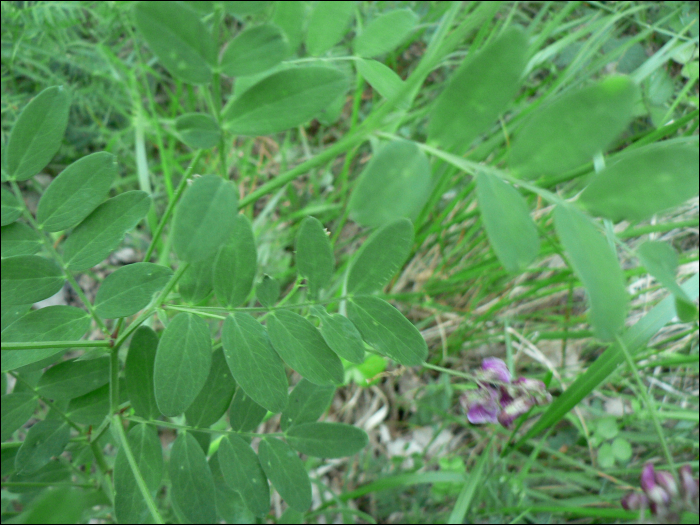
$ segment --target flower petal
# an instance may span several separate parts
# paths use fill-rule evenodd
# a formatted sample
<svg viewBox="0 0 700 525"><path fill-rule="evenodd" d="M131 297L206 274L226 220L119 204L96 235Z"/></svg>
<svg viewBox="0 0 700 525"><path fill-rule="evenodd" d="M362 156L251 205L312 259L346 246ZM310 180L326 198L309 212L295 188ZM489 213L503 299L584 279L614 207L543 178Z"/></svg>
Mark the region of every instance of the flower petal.
<svg viewBox="0 0 700 525"><path fill-rule="evenodd" d="M504 361L498 358L489 357L482 360L482 369L487 379L490 378L493 380L509 383L511 380L511 374Z"/></svg>

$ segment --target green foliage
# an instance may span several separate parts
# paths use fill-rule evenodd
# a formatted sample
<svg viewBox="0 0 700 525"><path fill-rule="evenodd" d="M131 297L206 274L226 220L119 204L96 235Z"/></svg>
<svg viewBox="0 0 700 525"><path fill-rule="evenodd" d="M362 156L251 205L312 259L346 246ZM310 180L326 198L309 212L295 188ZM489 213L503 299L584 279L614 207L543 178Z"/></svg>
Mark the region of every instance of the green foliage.
<svg viewBox="0 0 700 525"><path fill-rule="evenodd" d="M354 52L358 55L364 57L374 57L392 51L403 42L418 23L418 16L409 9L399 9L386 12L373 19L353 41Z"/></svg>
<svg viewBox="0 0 700 525"><path fill-rule="evenodd" d="M291 446L300 452L311 456L331 458L339 458L355 454L364 448L368 442L366 432L354 426L340 423L304 423L306 424L295 425L286 431L285 435L288 442Z"/></svg>
<svg viewBox="0 0 700 525"><path fill-rule="evenodd" d="M226 75L233 77L251 75L263 72L275 66L283 60L288 53L287 42L285 36L279 28L271 24L266 24L246 29L230 42L222 56L220 62L221 71Z"/></svg>
<svg viewBox="0 0 700 525"><path fill-rule="evenodd" d="M171 453L169 468L169 473L172 484L172 496L183 516L191 523L211 523L215 521L216 515L215 500L211 497L214 492L214 480L205 456L201 448L191 433L181 433L175 441Z"/></svg>
<svg viewBox="0 0 700 525"><path fill-rule="evenodd" d="M327 286L333 274L335 263L332 246L322 225L318 220L312 217L307 217L302 222L296 237L296 259L298 275L307 279L312 297L317 297L320 290Z"/></svg>
<svg viewBox="0 0 700 525"><path fill-rule="evenodd" d="M220 467L224 478L229 487L241 495L246 505L255 516L264 516L270 509L270 496L267 478L254 451L240 436L232 435L223 438L219 446L218 454Z"/></svg>
<svg viewBox="0 0 700 525"><path fill-rule="evenodd" d="M214 264L213 275L213 286L217 299L221 305L230 308L238 307L246 300L252 289L257 267L257 256L255 243L251 223L244 215L235 215L233 223L233 227L228 242L219 251Z"/></svg>
<svg viewBox="0 0 700 525"><path fill-rule="evenodd" d="M154 295L161 290L170 281L173 272L169 268L151 263L135 263L119 269L108 276L100 287L95 300L95 310L98 315L104 318L117 318L132 315L148 305Z"/></svg>
<svg viewBox="0 0 700 525"><path fill-rule="evenodd" d="M265 474L280 495L290 507L300 512L304 512L308 510L311 504L311 484L305 468L298 456L289 445L276 438L267 438L259 443L259 455L260 463Z"/></svg>
<svg viewBox="0 0 700 525"><path fill-rule="evenodd" d="M175 128L180 135L183 142L192 149L206 149L211 148L217 145L221 138L221 131L215 119L211 115L196 113L190 113L179 116L175 122Z"/></svg>

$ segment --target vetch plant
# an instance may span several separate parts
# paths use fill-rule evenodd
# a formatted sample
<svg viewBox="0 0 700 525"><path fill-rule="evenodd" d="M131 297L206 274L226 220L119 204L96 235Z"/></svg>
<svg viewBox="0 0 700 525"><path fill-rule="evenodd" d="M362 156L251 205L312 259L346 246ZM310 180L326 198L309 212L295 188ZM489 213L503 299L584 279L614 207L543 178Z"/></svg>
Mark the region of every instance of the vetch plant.
<svg viewBox="0 0 700 525"><path fill-rule="evenodd" d="M636 372L634 358L670 320L696 321L697 277L677 283L678 254L667 241L652 240L632 250L617 226L624 222L636 224L698 195L698 147L691 114L644 134L629 134L643 104L641 91L651 66L627 75L595 71L576 77L574 69L550 80L546 98L529 97L559 46L553 24L545 31L515 25L499 3L442 3L398 9L348 2L140 2L116 5L120 41L129 43L119 56L98 45L132 105L123 115L133 128L133 162L104 149L73 160L45 185L51 161L75 135L72 109L82 102L71 82L35 90L12 124L2 158L2 442L3 518L41 523L50 517L69 522L253 522L279 518L300 521L335 512L374 519L346 503L364 491L330 496L319 467L324 460L359 456L342 464L348 473L368 467L368 434L331 405L337 389L350 381L379 383L387 366L431 368L459 377L460 360L450 359L448 369L421 332L443 310L442 289L458 289L476 274L475 301L488 298L488 309L459 307L477 322L502 323L497 307L514 288L503 284L515 279L533 295L540 293L537 276L542 258L558 255L564 262L562 289L585 288L587 315L566 312L566 342L575 323L606 350L554 400L540 380L514 376L501 359L487 357L473 379L477 387L459 397L469 422L511 425L535 406L543 406L538 419L500 454L520 460L518 448L566 421L567 414L626 362ZM475 466L445 461L433 481L461 484L458 490L438 490L444 496L459 493L448 521L463 523L492 459L489 444ZM626 327L629 298L627 278L637 269L651 275L670 294L638 322ZM653 471L642 480L646 499L628 501L627 507L674 511L673 502L691 495L687 469L678 474L686 485L673 492L669 478ZM415 274L406 263L432 245L442 258L467 264L466 270ZM619 22L612 16L576 31L582 40ZM42 303L69 287L76 298L69 304ZM483 240L483 259L470 268L473 238ZM134 249L135 261L113 264L123 247ZM263 158L274 159L275 171L261 168ZM445 338L442 358L454 350ZM317 127L329 134L313 139Z"/></svg>

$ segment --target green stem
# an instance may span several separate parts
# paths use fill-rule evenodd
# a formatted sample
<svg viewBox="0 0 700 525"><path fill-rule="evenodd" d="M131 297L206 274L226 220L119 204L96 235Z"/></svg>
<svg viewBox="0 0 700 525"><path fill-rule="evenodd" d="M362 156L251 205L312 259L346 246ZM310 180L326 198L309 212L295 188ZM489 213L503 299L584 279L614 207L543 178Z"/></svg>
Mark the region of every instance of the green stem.
<svg viewBox="0 0 700 525"><path fill-rule="evenodd" d="M82 434L83 430L69 418L67 414L62 410L52 401L46 398L39 393L37 389L14 371L7 372L14 377L18 381L28 388L67 423L70 427Z"/></svg>
<svg viewBox="0 0 700 525"><path fill-rule="evenodd" d="M105 347L109 347L111 342L106 340L96 341L83 341L53 341L31 342L4 342L0 344L0 349L4 351L9 350L17 351L18 350L30 350L56 348L82 348Z"/></svg>
<svg viewBox="0 0 700 525"><path fill-rule="evenodd" d="M231 430L219 430L208 428L200 428L163 421L155 421L147 420L134 416L126 416L122 419L139 423L159 427L179 430L200 432L214 434L220 434L245 436L253 438L258 437L267 437L271 436L276 437L283 437L286 435L280 432L274 433L262 433L242 432Z"/></svg>
<svg viewBox="0 0 700 525"><path fill-rule="evenodd" d="M115 492L112 480L109 475L110 468L105 459L103 452L100 448L97 441L95 440L90 442L90 447L96 460L103 481L102 486L104 489L109 500L114 504L114 496Z"/></svg>

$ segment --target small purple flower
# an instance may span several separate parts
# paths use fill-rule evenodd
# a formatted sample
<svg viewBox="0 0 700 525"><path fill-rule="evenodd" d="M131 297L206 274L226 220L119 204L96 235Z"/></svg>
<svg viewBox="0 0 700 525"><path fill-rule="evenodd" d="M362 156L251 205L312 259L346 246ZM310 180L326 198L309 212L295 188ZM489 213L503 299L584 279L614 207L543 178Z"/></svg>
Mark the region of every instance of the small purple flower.
<svg viewBox="0 0 700 525"><path fill-rule="evenodd" d="M529 411L532 406L545 403L551 401L551 397L541 381L525 378L519 378L511 382L511 374L503 360L496 358L491 357L483 359L481 371L477 372L478 384L478 389L470 391L461 396L460 401L467 414L467 418L472 424L493 423L499 423L507 429L515 419Z"/></svg>

